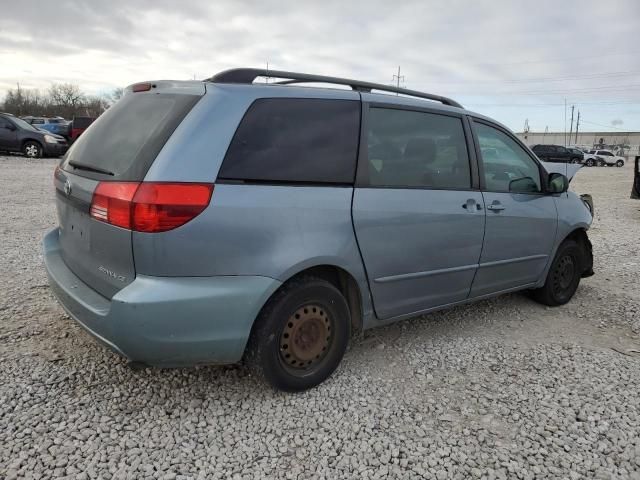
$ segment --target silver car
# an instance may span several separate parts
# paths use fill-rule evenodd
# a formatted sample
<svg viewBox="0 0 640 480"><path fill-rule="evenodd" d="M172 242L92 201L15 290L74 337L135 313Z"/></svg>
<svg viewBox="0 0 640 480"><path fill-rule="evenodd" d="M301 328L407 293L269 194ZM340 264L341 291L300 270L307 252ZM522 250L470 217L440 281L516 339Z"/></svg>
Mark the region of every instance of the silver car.
<svg viewBox="0 0 640 480"><path fill-rule="evenodd" d="M44 237L44 258L51 285L64 309L95 338L131 361L160 367L234 363L243 359L276 388L294 392L318 385L337 368L353 333L440 309L518 290L529 290L535 299L548 306L562 305L571 299L582 277L592 274L592 249L586 233L593 219L589 209L569 188L567 176L550 172L507 128L444 97L355 80L254 69L234 69L200 82L157 81L135 84L78 139L54 174L59 226ZM299 85L307 82L346 86L351 89ZM253 83L257 77L278 77L278 82Z"/></svg>

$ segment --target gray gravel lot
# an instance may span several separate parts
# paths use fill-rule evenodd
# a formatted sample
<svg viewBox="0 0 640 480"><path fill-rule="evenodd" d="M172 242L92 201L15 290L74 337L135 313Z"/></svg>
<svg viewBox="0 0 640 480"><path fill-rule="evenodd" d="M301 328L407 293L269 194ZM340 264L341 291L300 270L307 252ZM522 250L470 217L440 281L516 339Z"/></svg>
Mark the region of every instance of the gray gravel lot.
<svg viewBox="0 0 640 480"><path fill-rule="evenodd" d="M632 167L581 169L571 186L577 193L593 193L597 214L590 236L594 245L596 275L583 281L572 303L556 309L542 307L519 293L444 311L368 332L353 343L340 368L330 380L312 391L294 395L272 392L240 366L171 370L131 370L122 359L96 344L60 309L47 285L40 248L41 236L56 223L52 187L53 159L32 160L0 156L0 277L0 478L301 478L570 478L640 478L640 201L629 200Z"/></svg>

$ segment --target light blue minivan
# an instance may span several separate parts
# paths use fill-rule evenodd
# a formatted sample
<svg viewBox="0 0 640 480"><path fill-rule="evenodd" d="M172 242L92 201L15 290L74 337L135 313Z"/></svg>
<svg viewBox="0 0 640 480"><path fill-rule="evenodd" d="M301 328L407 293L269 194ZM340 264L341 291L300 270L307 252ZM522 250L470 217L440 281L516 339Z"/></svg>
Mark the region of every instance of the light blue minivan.
<svg viewBox="0 0 640 480"><path fill-rule="evenodd" d="M296 392L319 384L337 369L352 333L439 309L518 290L529 290L540 303L553 306L569 302L582 277L593 274L591 246L586 233L592 221L591 207L569 189L567 176L550 172L507 128L444 97L355 80L257 69L233 69L203 81L158 81L135 84L78 139L54 173L59 226L44 237L45 262L51 285L64 309L98 340L132 361L162 367L246 362L276 388ZM269 76L271 83L253 82Z"/></svg>

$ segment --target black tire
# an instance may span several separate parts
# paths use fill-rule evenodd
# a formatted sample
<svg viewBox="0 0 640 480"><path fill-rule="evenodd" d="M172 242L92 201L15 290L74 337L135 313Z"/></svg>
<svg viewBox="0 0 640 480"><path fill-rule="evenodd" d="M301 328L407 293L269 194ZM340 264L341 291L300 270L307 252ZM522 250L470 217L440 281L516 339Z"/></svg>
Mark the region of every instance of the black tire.
<svg viewBox="0 0 640 480"><path fill-rule="evenodd" d="M615 165L620 168L621 167L623 167L624 163L624 161L622 160L618 160Z"/></svg>
<svg viewBox="0 0 640 480"><path fill-rule="evenodd" d="M257 318L248 343L245 359L248 366L274 388L289 392L303 391L319 384L329 377L336 369L345 353L350 338L350 312L346 301L338 289L330 283L317 277L305 276L288 281L266 304Z"/></svg>
<svg viewBox="0 0 640 480"><path fill-rule="evenodd" d="M594 165L594 160L592 159L587 159L585 163L586 166L589 167L593 167Z"/></svg>
<svg viewBox="0 0 640 480"><path fill-rule="evenodd" d="M597 163L597 164L599 167L603 167L607 165L604 161L605 160L599 160Z"/></svg>
<svg viewBox="0 0 640 480"><path fill-rule="evenodd" d="M34 141L28 141L24 143L22 149L22 153L29 158L41 158L43 153L43 148L38 142Z"/></svg>
<svg viewBox="0 0 640 480"><path fill-rule="evenodd" d="M531 291L532 298L538 302L548 306L556 306L563 305L570 301L578 287L582 274L583 256L583 252L580 246L574 240L567 240L560 245L549 270L545 283L543 287Z"/></svg>

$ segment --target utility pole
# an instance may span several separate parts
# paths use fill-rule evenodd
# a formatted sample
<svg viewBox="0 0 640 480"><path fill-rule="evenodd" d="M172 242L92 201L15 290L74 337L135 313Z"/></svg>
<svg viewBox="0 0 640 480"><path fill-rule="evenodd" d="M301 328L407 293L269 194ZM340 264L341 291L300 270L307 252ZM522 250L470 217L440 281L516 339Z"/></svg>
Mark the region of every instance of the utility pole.
<svg viewBox="0 0 640 480"><path fill-rule="evenodd" d="M545 130L543 134L543 145L544 143L544 142L546 135L547 134L549 129L548 124L546 127L545 125Z"/></svg>
<svg viewBox="0 0 640 480"><path fill-rule="evenodd" d="M578 109L578 111L576 125L575 136L575 140L574 144L577 144L578 136L579 125L580 119L580 113Z"/></svg>
<svg viewBox="0 0 640 480"><path fill-rule="evenodd" d="M571 108L571 119L569 135L569 143L571 143L571 139L573 131L573 127L574 111L575 105L572 105Z"/></svg>
<svg viewBox="0 0 640 480"><path fill-rule="evenodd" d="M266 69L268 73L269 70L269 63L267 60L266 65ZM268 75L266 78L265 76L265 83L268 83L269 79Z"/></svg>
<svg viewBox="0 0 640 480"><path fill-rule="evenodd" d="M392 78L392 80L396 80L396 84L397 88L400 88L400 81L403 81L404 83L405 77L402 75L400 75L401 70L400 66L398 66L397 75L394 74ZM397 91L396 94L397 95L398 95Z"/></svg>
<svg viewBox="0 0 640 480"><path fill-rule="evenodd" d="M564 100L564 145L566 148L567 144L567 133L566 124L567 110L566 97Z"/></svg>

